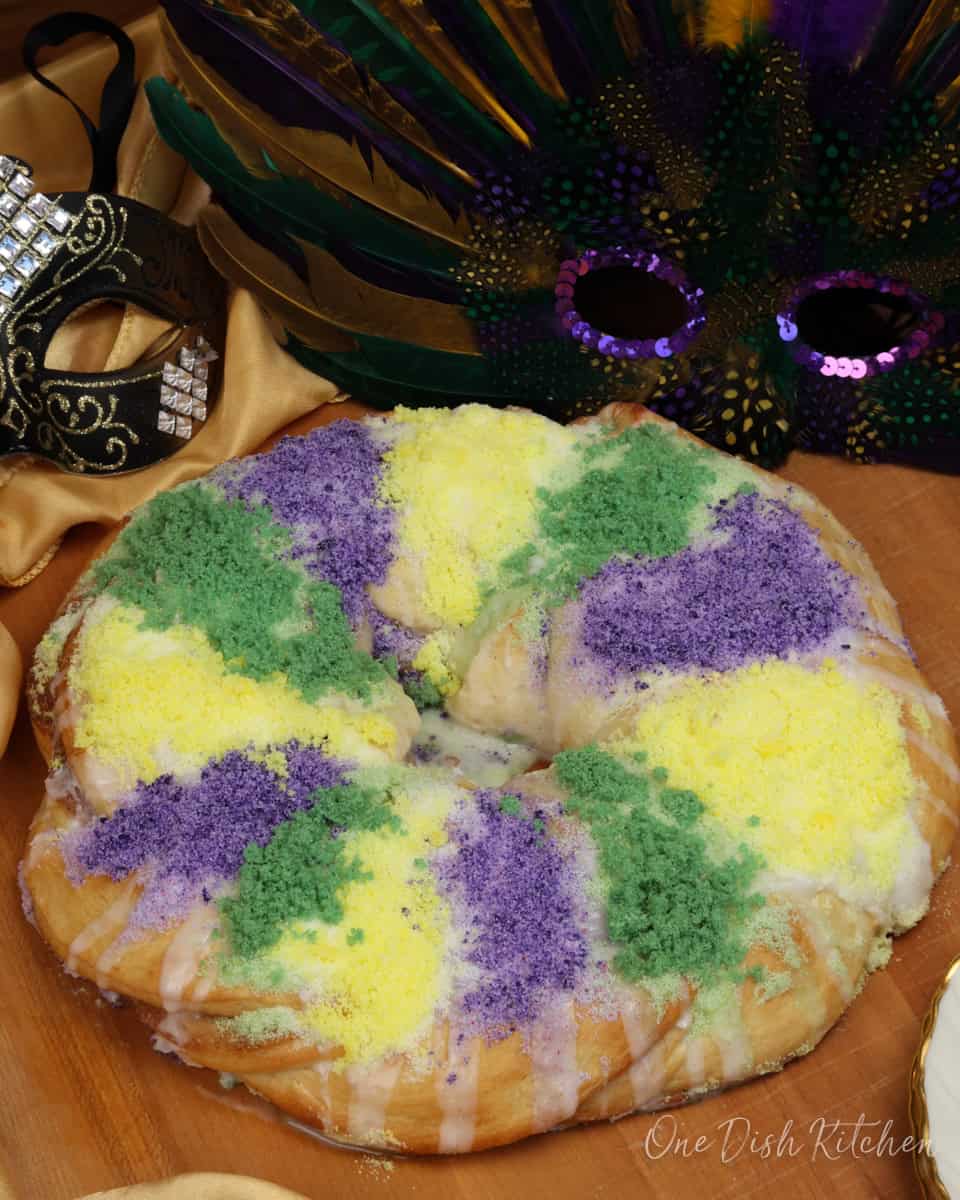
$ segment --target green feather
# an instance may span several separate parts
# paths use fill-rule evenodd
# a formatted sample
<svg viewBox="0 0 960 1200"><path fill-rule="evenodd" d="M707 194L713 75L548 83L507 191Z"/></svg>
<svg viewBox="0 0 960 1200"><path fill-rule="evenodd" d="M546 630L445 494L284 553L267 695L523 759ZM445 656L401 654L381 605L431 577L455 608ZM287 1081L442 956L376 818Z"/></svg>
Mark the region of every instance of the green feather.
<svg viewBox="0 0 960 1200"><path fill-rule="evenodd" d="M488 358L441 351L365 334L352 334L361 347L359 352L330 353L324 356L327 361L352 371L364 379L380 384L387 383L420 389L438 396L495 396L498 391L496 365ZM501 399L500 403L510 403L508 399Z"/></svg>
<svg viewBox="0 0 960 1200"><path fill-rule="evenodd" d="M531 77L488 15L476 0L458 0L460 7L459 18L467 26L478 58L482 61L488 76L494 81L496 93L510 96L520 110L531 118L537 126L539 144L543 145L543 137L558 114L565 106L545 94Z"/></svg>
<svg viewBox="0 0 960 1200"><path fill-rule="evenodd" d="M602 77L611 78L626 75L631 67L616 31L611 0L568 0L563 9L577 31L580 42L590 59L599 69Z"/></svg>
<svg viewBox="0 0 960 1200"><path fill-rule="evenodd" d="M345 49L358 64L380 82L401 85L428 111L466 140L493 153L508 147L512 139L493 120L479 111L429 62L415 48L377 8L366 0L299 0L298 9Z"/></svg>
<svg viewBox="0 0 960 1200"><path fill-rule="evenodd" d="M373 256L396 265L446 277L458 261L458 250L379 214L375 209L356 198L347 206L304 181L281 176L274 179L260 179L249 174L207 116L191 108L181 94L163 78L149 79L145 86L159 134L174 150L183 155L216 192L261 227L282 229L286 233L325 247L331 239L344 241Z"/></svg>
<svg viewBox="0 0 960 1200"><path fill-rule="evenodd" d="M333 356L313 349L289 333L285 348L305 368L326 379L361 403L388 410L401 404L407 407L441 406L448 402L458 404L474 402L499 407L512 402L512 398L494 394L462 392L447 389L438 393L424 389L419 382L405 383L382 378L374 372L355 370L353 359L359 362L360 356L340 355L335 362Z"/></svg>

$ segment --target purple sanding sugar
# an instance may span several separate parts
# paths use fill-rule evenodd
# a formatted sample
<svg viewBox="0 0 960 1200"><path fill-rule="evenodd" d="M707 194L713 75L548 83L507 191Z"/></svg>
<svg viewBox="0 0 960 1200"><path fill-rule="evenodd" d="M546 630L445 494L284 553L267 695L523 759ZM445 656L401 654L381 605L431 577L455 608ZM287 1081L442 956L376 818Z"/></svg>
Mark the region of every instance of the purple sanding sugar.
<svg viewBox="0 0 960 1200"><path fill-rule="evenodd" d="M285 781L264 766L235 751L206 766L196 782L184 783L167 774L148 784L138 784L130 800L112 814L78 833L70 850L71 874L78 880L88 874L104 874L117 881L142 868L146 884L127 929L161 928L182 917L196 901L210 899L210 886L236 876L248 844L266 845L278 825L310 805L313 791L343 782L346 765L324 755L320 750L291 743L283 748L289 768Z"/></svg>
<svg viewBox="0 0 960 1200"><path fill-rule="evenodd" d="M391 656L397 659L400 668L408 668L416 657L426 640L425 636L420 636L403 626L383 616L377 612L371 612L372 640L372 656L380 661Z"/></svg>
<svg viewBox="0 0 960 1200"><path fill-rule="evenodd" d="M540 821L500 811L501 792L483 790L474 793L475 813L466 812L451 819L449 833L453 852L435 856L432 862L439 890L450 901L466 945L465 960L480 970L479 980L461 999L466 1019L476 1021L489 1040L505 1036L515 1027L530 1024L553 994L574 991L587 963L588 947L577 923L573 873L554 842L537 830L545 814L531 814Z"/></svg>
<svg viewBox="0 0 960 1200"><path fill-rule="evenodd" d="M357 421L341 420L301 437L284 437L271 452L253 458L239 470L234 467L220 473L217 480L229 498L240 498L250 506L262 503L270 508L275 519L294 534L293 556L313 575L337 586L342 593L345 612L356 626L368 610L366 595L367 585L384 582L391 560L393 517L391 509L376 502L381 466L381 451L368 429Z"/></svg>
<svg viewBox="0 0 960 1200"><path fill-rule="evenodd" d="M688 548L669 558L612 561L582 588L582 639L585 647L609 676L648 670L727 670L760 659L817 649L839 630L861 621L851 577L821 551L816 533L788 505L749 494L718 505L714 531L727 536L723 542L698 550Z"/></svg>

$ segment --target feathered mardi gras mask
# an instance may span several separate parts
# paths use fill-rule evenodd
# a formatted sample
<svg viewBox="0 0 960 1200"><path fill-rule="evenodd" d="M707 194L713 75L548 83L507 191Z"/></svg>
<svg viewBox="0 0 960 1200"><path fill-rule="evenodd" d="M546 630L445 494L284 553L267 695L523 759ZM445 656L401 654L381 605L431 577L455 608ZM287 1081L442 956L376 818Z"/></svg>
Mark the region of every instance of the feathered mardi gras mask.
<svg viewBox="0 0 960 1200"><path fill-rule="evenodd" d="M615 399L639 399L724 448L771 466L795 444L866 460L887 458L960 468L960 32L951 3L882 0L326 0L165 0L173 56L186 98L161 79L147 85L160 131L212 185L217 202L200 225L205 250L225 275L253 289L283 327L288 348L303 362L369 403L519 403L567 419Z"/></svg>

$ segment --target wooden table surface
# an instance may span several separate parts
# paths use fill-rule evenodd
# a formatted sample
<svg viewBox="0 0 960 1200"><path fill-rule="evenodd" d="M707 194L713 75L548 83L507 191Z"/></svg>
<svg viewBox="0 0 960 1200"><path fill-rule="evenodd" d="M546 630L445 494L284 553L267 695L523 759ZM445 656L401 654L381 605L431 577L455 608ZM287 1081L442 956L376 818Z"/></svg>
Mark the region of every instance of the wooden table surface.
<svg viewBox="0 0 960 1200"><path fill-rule="evenodd" d="M211 1071L188 1068L151 1050L146 1031L128 1010L111 1008L90 985L68 976L22 916L15 877L29 822L42 792L44 770L23 712L0 771L3 818L0 839L0 1006L0 1177L19 1200L71 1200L85 1193L188 1171L225 1171L262 1177L318 1200L365 1197L469 1200L634 1200L747 1200L774 1195L780 1200L906 1198L918 1195L910 1154L901 1148L908 1134L907 1080L924 1013L939 978L960 948L955 906L960 896L960 869L949 869L935 890L930 914L917 928L896 942L890 967L872 978L846 1015L813 1053L779 1073L683 1109L546 1135L507 1148L458 1159L384 1159L334 1148L291 1127L240 1088L225 1092ZM960 710L960 480L893 467L860 468L838 461L795 454L784 474L815 492L865 545L897 600L922 668L952 713ZM103 529L88 526L75 529L49 568L26 588L0 596L0 615L28 658L64 593L103 537ZM341 407L320 416L347 415Z"/></svg>

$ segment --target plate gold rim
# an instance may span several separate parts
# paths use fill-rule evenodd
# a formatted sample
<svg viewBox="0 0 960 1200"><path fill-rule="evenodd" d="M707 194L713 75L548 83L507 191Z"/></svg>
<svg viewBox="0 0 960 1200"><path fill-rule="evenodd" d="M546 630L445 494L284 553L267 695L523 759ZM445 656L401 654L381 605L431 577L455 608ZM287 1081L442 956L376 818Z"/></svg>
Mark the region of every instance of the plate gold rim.
<svg viewBox="0 0 960 1200"><path fill-rule="evenodd" d="M953 976L960 970L960 954L950 964L932 999L921 1028L921 1040L913 1062L910 1078L909 1115L914 1137L913 1159L915 1172L920 1183L925 1200L951 1200L939 1175L935 1159L930 1150L930 1131L925 1092L925 1065L939 1011L940 1004Z"/></svg>

